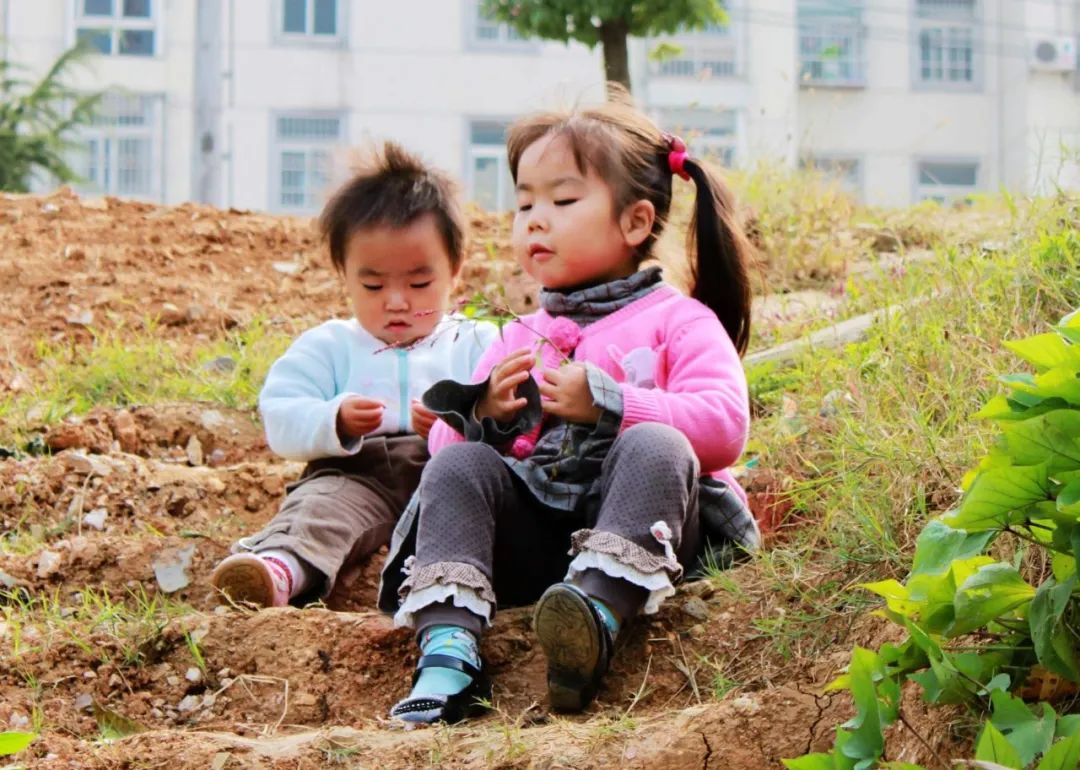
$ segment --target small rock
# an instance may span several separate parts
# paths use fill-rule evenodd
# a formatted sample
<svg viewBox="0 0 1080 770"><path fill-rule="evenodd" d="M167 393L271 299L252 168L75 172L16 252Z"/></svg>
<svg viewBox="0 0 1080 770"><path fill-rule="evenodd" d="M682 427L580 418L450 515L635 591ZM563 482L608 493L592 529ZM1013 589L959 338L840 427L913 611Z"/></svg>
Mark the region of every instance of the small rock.
<svg viewBox="0 0 1080 770"><path fill-rule="evenodd" d="M196 547L193 543L185 548L170 548L159 553L152 563L155 577L161 590L166 593L172 593L186 587L190 584L190 577L188 573Z"/></svg>
<svg viewBox="0 0 1080 770"><path fill-rule="evenodd" d="M202 681L203 675L200 669L196 667L191 667L185 672L185 677L188 681L196 684Z"/></svg>
<svg viewBox="0 0 1080 770"><path fill-rule="evenodd" d="M10 381L8 384L9 389L14 392L21 392L27 390L29 387L29 382L26 377L21 374L16 374Z"/></svg>
<svg viewBox="0 0 1080 770"><path fill-rule="evenodd" d="M180 677L175 675L171 675L166 678L167 684L173 687L176 687L180 685L181 681Z"/></svg>
<svg viewBox="0 0 1080 770"><path fill-rule="evenodd" d="M92 709L93 703L92 695L88 693L82 693L75 698L74 705L77 710L82 711L88 711Z"/></svg>
<svg viewBox="0 0 1080 770"><path fill-rule="evenodd" d="M689 636L694 639L700 639L704 637L706 632L706 627L702 624L696 624L688 630Z"/></svg>
<svg viewBox="0 0 1080 770"><path fill-rule="evenodd" d="M37 573L38 578L46 578L50 577L58 572L61 566L63 558L61 554L50 550L45 550L38 556Z"/></svg>
<svg viewBox="0 0 1080 770"><path fill-rule="evenodd" d="M158 314L160 322L168 326L176 326L185 323L188 319L186 315L174 304L170 302L163 303Z"/></svg>
<svg viewBox="0 0 1080 770"><path fill-rule="evenodd" d="M683 585L683 590L692 595L699 597L705 601L715 594L715 587L707 580L694 580Z"/></svg>
<svg viewBox="0 0 1080 770"><path fill-rule="evenodd" d="M204 694L202 701L202 708L207 709L212 708L216 702L217 697L213 692Z"/></svg>
<svg viewBox="0 0 1080 770"><path fill-rule="evenodd" d="M280 261L272 263L272 268L278 272L287 275L294 275L300 272L303 268L303 264L296 262L283 262Z"/></svg>
<svg viewBox="0 0 1080 770"><path fill-rule="evenodd" d="M123 684L123 679L117 673L113 673L108 680L108 684L110 688L116 688Z"/></svg>
<svg viewBox="0 0 1080 770"><path fill-rule="evenodd" d="M138 432L134 418L128 410L122 409L113 415L113 432L123 451L129 453L137 453L139 448Z"/></svg>
<svg viewBox="0 0 1080 770"><path fill-rule="evenodd" d="M26 715L16 711L11 714L8 721L12 730L19 731L30 726L30 719Z"/></svg>
<svg viewBox="0 0 1080 770"><path fill-rule="evenodd" d="M296 705L303 706L314 706L318 701L317 697L313 694L309 693L298 693L293 700Z"/></svg>
<svg viewBox="0 0 1080 770"><path fill-rule="evenodd" d="M13 589L20 585L20 581L2 570L0 570L0 586L6 589Z"/></svg>
<svg viewBox="0 0 1080 770"><path fill-rule="evenodd" d="M217 677L220 679L230 678L232 676L232 672L230 668L226 667L221 669L217 672Z"/></svg>
<svg viewBox="0 0 1080 770"><path fill-rule="evenodd" d="M162 719L164 716L164 712L161 711L161 709L154 707L156 708L152 708L150 712L151 716L157 719Z"/></svg>
<svg viewBox="0 0 1080 770"><path fill-rule="evenodd" d="M213 373L223 374L231 372L236 369L236 360L229 356L220 356L207 361L202 366L203 370Z"/></svg>
<svg viewBox="0 0 1080 770"><path fill-rule="evenodd" d="M97 675L95 671L87 669L89 670L84 671L82 675L84 679L96 679Z"/></svg>
<svg viewBox="0 0 1080 770"><path fill-rule="evenodd" d="M226 419L222 413L213 409L207 409L202 412L200 416L200 423L206 430L213 431L226 424Z"/></svg>
<svg viewBox="0 0 1080 770"><path fill-rule="evenodd" d="M84 515L82 520L84 524L99 531L103 531L108 512L106 508L97 508Z"/></svg>
<svg viewBox="0 0 1080 770"><path fill-rule="evenodd" d="M748 696L739 696L731 702L732 707L738 712L748 716L754 715L761 711L761 703Z"/></svg>
<svg viewBox="0 0 1080 770"><path fill-rule="evenodd" d="M682 608L685 613L698 620L707 620L711 617L708 605L700 598L695 596L689 598L683 603Z"/></svg>
<svg viewBox="0 0 1080 770"><path fill-rule="evenodd" d="M86 310L76 311L66 316L65 319L69 324L79 326L90 326L94 320L94 315L92 311L88 309Z"/></svg>
<svg viewBox="0 0 1080 770"><path fill-rule="evenodd" d="M45 202L41 207L41 212L49 217L54 216L60 212L60 207L54 203L50 202Z"/></svg>
<svg viewBox="0 0 1080 770"><path fill-rule="evenodd" d="M207 310L202 306L198 304L193 304L187 307L186 314L187 319L192 321L201 319L207 316Z"/></svg>
<svg viewBox="0 0 1080 770"><path fill-rule="evenodd" d="M176 708L181 713L191 712L200 707L202 699L198 696L192 695L188 695L182 699Z"/></svg>
<svg viewBox="0 0 1080 770"><path fill-rule="evenodd" d="M88 475L93 472L94 467L90 460L83 452L75 451L61 453L62 460L66 470L70 472Z"/></svg>
<svg viewBox="0 0 1080 770"><path fill-rule="evenodd" d="M207 464L211 467L217 467L222 465L225 463L227 456L224 450L220 448L215 448L209 455L207 458Z"/></svg>
<svg viewBox="0 0 1080 770"><path fill-rule="evenodd" d="M204 464L204 458L203 447L196 434L192 434L186 446L185 451L188 461L191 466L200 466Z"/></svg>
<svg viewBox="0 0 1080 770"><path fill-rule="evenodd" d="M156 698L151 701L152 706L157 708L161 708L165 706L165 700L162 698Z"/></svg>

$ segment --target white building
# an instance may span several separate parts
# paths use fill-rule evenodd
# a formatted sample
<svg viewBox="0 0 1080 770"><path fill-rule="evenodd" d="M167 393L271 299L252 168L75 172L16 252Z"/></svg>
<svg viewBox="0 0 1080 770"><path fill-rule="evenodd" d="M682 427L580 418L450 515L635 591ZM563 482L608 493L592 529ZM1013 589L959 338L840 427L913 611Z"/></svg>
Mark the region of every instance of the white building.
<svg viewBox="0 0 1080 770"><path fill-rule="evenodd" d="M78 157L89 190L173 202L196 199L217 205L301 213L316 211L351 148L368 138L395 138L465 180L470 196L489 208L511 204L502 138L508 120L534 108L594 98L601 92L600 55L581 46L522 40L506 27L480 18L476 0L400 0L392 5L360 0L0 0L0 53L39 72L79 38L99 49L83 76L85 86L116 88ZM744 164L765 156L835 171L852 190L870 203L900 205L924 198L947 200L1001 187L1028 192L1080 186L1080 85L1077 50L1080 8L1074 0L732 0L728 25L672 39L680 52L659 62L648 56L663 40L632 41L631 65L636 95L666 127L685 133L695 150L713 152L726 164Z"/></svg>

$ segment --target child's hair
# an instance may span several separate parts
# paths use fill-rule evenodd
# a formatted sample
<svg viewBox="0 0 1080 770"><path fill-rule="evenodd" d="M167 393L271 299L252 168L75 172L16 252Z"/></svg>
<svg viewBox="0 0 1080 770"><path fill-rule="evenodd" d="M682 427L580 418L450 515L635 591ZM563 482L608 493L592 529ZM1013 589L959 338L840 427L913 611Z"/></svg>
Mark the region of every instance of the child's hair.
<svg viewBox="0 0 1080 770"><path fill-rule="evenodd" d="M426 214L432 214L449 256L452 270L456 271L463 259L465 248L465 220L455 184L448 175L431 167L396 143L388 141L379 148L372 148L355 164L353 176L335 192L321 213L318 226L323 239L327 241L333 265L340 271L344 271L346 247L349 237L358 230L371 227L404 228Z"/></svg>
<svg viewBox="0 0 1080 770"><path fill-rule="evenodd" d="M638 262L651 256L652 247L664 228L671 204L673 170L669 161L673 139L616 92L613 100L591 108L533 114L512 124L507 139L509 166L516 184L519 161L524 151L541 137L558 135L567 139L581 173L590 167L612 188L616 215L633 202L643 199L651 201L657 214L652 231L638 249ZM692 296L707 305L717 316L740 353L745 352L749 340L751 293L748 265L752 247L741 226L732 195L718 177L701 160L686 158L682 167L697 186L695 208L687 238L687 250L691 256Z"/></svg>

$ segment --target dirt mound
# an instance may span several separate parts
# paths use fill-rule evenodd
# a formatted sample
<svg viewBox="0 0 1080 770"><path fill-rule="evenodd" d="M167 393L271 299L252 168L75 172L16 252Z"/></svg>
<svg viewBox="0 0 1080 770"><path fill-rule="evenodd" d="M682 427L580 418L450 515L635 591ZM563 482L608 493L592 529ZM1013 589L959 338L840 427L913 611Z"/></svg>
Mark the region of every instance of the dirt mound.
<svg viewBox="0 0 1080 770"><path fill-rule="evenodd" d="M244 324L257 316L289 321L304 329L333 315L349 313L337 279L311 220L276 216L190 204L170 207L117 199L83 200L66 188L48 197L0 195L0 282L5 286L5 301L0 307L0 336L7 350L0 350L0 383L10 384L12 365L31 363L36 341L46 339L85 342L102 328L141 329L152 324L159 334L171 339L193 339ZM519 311L529 310L536 291L530 279L506 256L509 246L509 221L503 216L471 211L471 250L463 273L459 296L467 298L481 292Z"/></svg>

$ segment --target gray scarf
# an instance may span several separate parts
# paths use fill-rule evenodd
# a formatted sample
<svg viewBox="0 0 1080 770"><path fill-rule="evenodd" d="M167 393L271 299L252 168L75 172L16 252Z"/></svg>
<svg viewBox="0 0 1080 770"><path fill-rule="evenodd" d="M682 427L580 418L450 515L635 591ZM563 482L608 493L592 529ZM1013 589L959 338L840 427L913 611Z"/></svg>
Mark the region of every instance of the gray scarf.
<svg viewBox="0 0 1080 770"><path fill-rule="evenodd" d="M540 295L540 304L550 315L566 317L581 326L585 326L606 316L630 304L656 289L662 281L661 267L653 266L637 272L628 277L570 292L542 289Z"/></svg>

